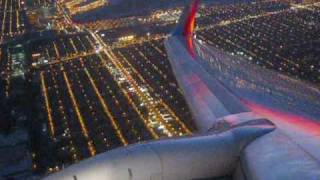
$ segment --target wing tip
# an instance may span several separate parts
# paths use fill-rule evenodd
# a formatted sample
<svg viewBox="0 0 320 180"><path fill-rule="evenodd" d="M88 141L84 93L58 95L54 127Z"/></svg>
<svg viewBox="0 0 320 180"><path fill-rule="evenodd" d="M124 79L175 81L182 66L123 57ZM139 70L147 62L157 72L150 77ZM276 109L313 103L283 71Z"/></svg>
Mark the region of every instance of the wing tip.
<svg viewBox="0 0 320 180"><path fill-rule="evenodd" d="M196 14L199 6L200 0L193 0L191 4L185 8L179 20L178 25L174 32L172 33L173 35L192 36L194 32L195 26L195 24Z"/></svg>

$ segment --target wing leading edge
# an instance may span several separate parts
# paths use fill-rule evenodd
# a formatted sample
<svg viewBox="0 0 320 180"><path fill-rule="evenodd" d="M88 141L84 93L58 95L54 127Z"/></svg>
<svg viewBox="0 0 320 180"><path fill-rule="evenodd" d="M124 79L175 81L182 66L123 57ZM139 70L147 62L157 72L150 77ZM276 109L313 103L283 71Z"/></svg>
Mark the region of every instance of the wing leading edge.
<svg viewBox="0 0 320 180"><path fill-rule="evenodd" d="M195 118L198 127L200 131L206 131L216 122L223 117L234 114L250 113L250 110L240 102L238 98L234 95L217 80L210 76L206 70L197 62L199 57L196 54L193 45L194 43L193 32L195 24L196 11L199 5L199 0L194 0L191 6L186 7L183 12L177 27L170 37L166 40L165 45L173 71L179 84L183 91L187 101Z"/></svg>

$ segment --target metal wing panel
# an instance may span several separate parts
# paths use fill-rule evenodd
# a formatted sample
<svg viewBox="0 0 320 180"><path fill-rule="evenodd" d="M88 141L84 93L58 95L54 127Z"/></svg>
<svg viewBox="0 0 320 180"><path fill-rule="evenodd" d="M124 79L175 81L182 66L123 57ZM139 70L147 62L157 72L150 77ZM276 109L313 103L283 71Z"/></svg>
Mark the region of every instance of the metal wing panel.
<svg viewBox="0 0 320 180"><path fill-rule="evenodd" d="M191 56L185 46L183 37L173 37L168 38L165 44L171 65L178 82L184 93L186 99L190 107L200 131L208 130L218 119L231 114L235 114L243 112L248 112L249 110L232 94L216 80L212 77L197 63L197 59Z"/></svg>
<svg viewBox="0 0 320 180"><path fill-rule="evenodd" d="M320 178L320 166L319 159L317 159L311 154L304 144L297 143L297 141L280 130L276 130L271 133L264 136L258 139L253 142L246 148L241 156L241 164L247 179L273 180L282 179L295 180L306 179L315 180ZM316 139L308 139L316 143ZM318 150L320 144L318 142Z"/></svg>

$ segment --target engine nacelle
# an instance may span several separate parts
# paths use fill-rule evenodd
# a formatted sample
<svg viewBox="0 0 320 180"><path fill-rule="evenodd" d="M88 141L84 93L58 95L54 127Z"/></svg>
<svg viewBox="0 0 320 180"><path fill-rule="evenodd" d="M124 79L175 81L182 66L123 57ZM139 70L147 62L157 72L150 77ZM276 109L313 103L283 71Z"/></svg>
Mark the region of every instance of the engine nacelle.
<svg viewBox="0 0 320 180"><path fill-rule="evenodd" d="M47 180L86 180L90 179L99 180L179 180L221 177L232 174L236 167L238 162L241 150L248 144L255 139L271 131L276 127L267 120L251 120L254 122L228 125L221 131L213 131L201 136L196 136L172 139L168 139L132 145L126 147L120 148L103 153L62 170L62 171L51 175L45 178Z"/></svg>

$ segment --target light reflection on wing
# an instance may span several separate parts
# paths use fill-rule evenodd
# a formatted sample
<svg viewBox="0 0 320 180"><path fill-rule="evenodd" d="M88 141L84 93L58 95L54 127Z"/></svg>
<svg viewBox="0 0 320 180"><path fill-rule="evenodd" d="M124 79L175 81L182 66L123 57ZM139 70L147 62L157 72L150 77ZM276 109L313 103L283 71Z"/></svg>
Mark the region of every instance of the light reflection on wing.
<svg viewBox="0 0 320 180"><path fill-rule="evenodd" d="M194 41L197 52L201 57L200 63L211 75L217 79L236 95L240 98L251 102L257 104L302 116L309 117L312 119L319 120L320 114L320 91L311 85L278 73L274 71L264 69L261 67L251 64L245 60L240 58L234 57L212 47L208 47L196 41Z"/></svg>

